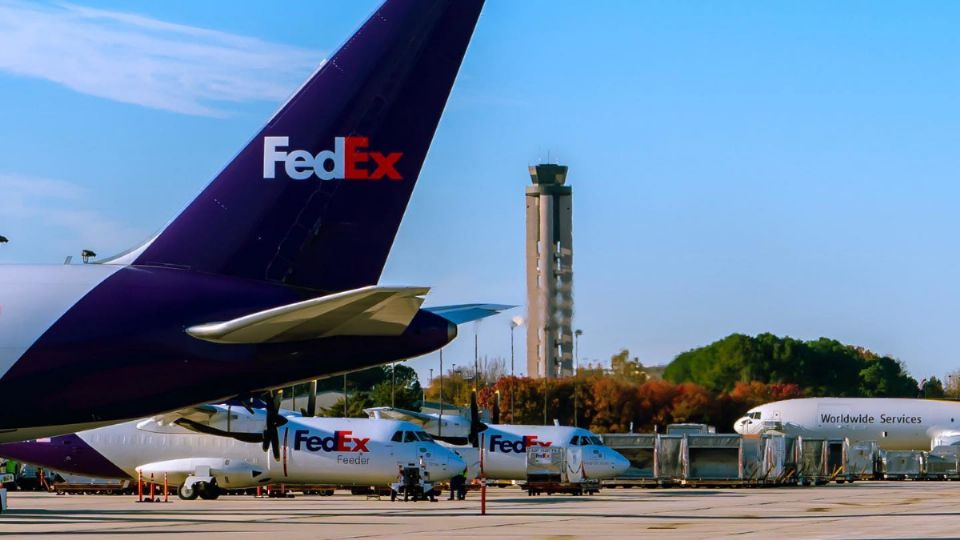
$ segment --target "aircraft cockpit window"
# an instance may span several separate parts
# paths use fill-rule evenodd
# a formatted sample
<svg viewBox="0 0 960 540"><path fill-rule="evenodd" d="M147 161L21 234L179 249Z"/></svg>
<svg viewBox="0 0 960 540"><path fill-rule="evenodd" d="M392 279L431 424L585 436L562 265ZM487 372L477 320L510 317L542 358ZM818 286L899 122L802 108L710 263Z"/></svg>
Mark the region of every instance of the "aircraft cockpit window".
<svg viewBox="0 0 960 540"><path fill-rule="evenodd" d="M414 432L413 432L408 431L404 432L404 437L403 441L404 443L413 442L418 442L418 439L414 433Z"/></svg>
<svg viewBox="0 0 960 540"><path fill-rule="evenodd" d="M602 446L603 444L602 440L597 436L591 436L589 437L590 443L591 444L599 446Z"/></svg>
<svg viewBox="0 0 960 540"><path fill-rule="evenodd" d="M402 442L403 440L403 433L402 431L398 431L393 434L391 441L396 442Z"/></svg>
<svg viewBox="0 0 960 540"><path fill-rule="evenodd" d="M433 441L432 437L427 433L423 431L418 431L420 432L413 432L416 434L420 441L428 442Z"/></svg>
<svg viewBox="0 0 960 540"><path fill-rule="evenodd" d="M758 411L754 412L748 412L747 415L748 418L755 419L759 420L761 415L762 414Z"/></svg>
<svg viewBox="0 0 960 540"><path fill-rule="evenodd" d="M580 436L574 435L570 442L570 446L579 446L580 444Z"/></svg>

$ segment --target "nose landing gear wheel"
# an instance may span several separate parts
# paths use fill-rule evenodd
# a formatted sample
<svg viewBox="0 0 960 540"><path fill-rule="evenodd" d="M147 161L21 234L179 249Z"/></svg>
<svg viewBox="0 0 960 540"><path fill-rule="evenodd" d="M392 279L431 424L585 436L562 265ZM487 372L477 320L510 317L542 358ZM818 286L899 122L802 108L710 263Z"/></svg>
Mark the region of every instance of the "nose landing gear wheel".
<svg viewBox="0 0 960 540"><path fill-rule="evenodd" d="M189 486L185 485L181 485L178 491L178 495L180 499L187 500L196 500L199 494L196 483Z"/></svg>

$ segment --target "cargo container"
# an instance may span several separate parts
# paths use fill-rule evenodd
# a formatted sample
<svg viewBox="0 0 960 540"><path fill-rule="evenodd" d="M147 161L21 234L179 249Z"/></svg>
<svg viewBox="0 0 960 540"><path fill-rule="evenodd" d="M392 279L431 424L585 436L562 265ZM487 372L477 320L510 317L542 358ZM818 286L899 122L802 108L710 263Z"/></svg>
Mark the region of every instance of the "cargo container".
<svg viewBox="0 0 960 540"><path fill-rule="evenodd" d="M925 452L917 451L883 451L881 454L881 460L884 478L894 480L919 479L924 476L926 459Z"/></svg>
<svg viewBox="0 0 960 540"><path fill-rule="evenodd" d="M631 465L627 472L612 480L603 482L607 486L621 486L626 487L652 485L656 483L654 467L657 435L652 433L648 434L638 434L627 433L623 434L610 434L600 435L605 445L619 452L629 460Z"/></svg>

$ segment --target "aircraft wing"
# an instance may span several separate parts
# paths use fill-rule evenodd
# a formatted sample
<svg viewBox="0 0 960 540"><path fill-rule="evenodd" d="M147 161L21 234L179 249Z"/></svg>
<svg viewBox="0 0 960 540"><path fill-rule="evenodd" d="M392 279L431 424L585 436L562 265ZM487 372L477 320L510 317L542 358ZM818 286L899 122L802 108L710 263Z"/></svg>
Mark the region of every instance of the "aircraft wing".
<svg viewBox="0 0 960 540"><path fill-rule="evenodd" d="M369 286L278 307L222 322L214 322L193 326L185 330L193 337L211 342L230 344L248 344L307 340L333 336L357 335L396 336L402 334L418 311L429 288L423 287L391 287Z"/></svg>
<svg viewBox="0 0 960 540"><path fill-rule="evenodd" d="M137 425L138 429L146 431L158 431L176 424L177 420L186 419L195 422L203 423L208 421L215 415L220 412L219 408L213 405L198 405L147 418L141 421Z"/></svg>
<svg viewBox="0 0 960 540"><path fill-rule="evenodd" d="M517 306L494 304L463 304L459 305L440 306L424 308L425 310L445 318L455 324L460 324L471 321L477 320L491 316Z"/></svg>
<svg viewBox="0 0 960 540"><path fill-rule="evenodd" d="M423 426L429 422L438 420L434 416L418 412L390 407L376 407L364 409L370 418L386 418L411 422Z"/></svg>

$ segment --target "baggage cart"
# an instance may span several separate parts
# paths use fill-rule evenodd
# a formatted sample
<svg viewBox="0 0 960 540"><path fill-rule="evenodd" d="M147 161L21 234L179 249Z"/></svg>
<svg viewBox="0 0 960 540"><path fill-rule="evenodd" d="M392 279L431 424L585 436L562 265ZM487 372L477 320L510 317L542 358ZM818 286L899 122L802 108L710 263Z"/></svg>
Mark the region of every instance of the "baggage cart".
<svg viewBox="0 0 960 540"><path fill-rule="evenodd" d="M682 460L681 453L684 439L683 435L658 435L656 437L656 444L654 458L654 474L658 485L664 486L671 485L679 485L683 477Z"/></svg>
<svg viewBox="0 0 960 540"><path fill-rule="evenodd" d="M851 482L858 480L862 480L879 479L878 470L879 449L876 441L858 441L854 442L848 438L844 440L844 470L842 474L846 481Z"/></svg>
<svg viewBox="0 0 960 540"><path fill-rule="evenodd" d="M935 480L956 480L960 479L960 447L956 446L936 446L927 456L925 478Z"/></svg>
<svg viewBox="0 0 960 540"><path fill-rule="evenodd" d="M883 475L885 479L896 480L905 480L909 479L914 480L922 478L925 470L925 452L917 451L886 451L882 453Z"/></svg>
<svg viewBox="0 0 960 540"><path fill-rule="evenodd" d="M584 473L582 448L572 448L531 446L527 450L527 478L523 487L528 491L528 497L543 494L566 493L574 495L592 494L600 492L600 484L598 480L587 478Z"/></svg>
<svg viewBox="0 0 960 540"><path fill-rule="evenodd" d="M739 467L739 477L743 483L752 484L759 484L763 479L763 456L762 447L763 439L758 436L742 436L740 442L740 452L738 461Z"/></svg>
<svg viewBox="0 0 960 540"><path fill-rule="evenodd" d="M686 433L681 442L681 480L684 485L716 485L740 482L740 469L741 439L739 435L729 434L692 434Z"/></svg>
<svg viewBox="0 0 960 540"><path fill-rule="evenodd" d="M626 472L611 480L604 481L602 485L613 487L626 487L656 485L656 480L654 468L656 441L657 434L639 434L626 433L622 434L606 434L600 436L605 445L617 451L626 457L630 462L630 467Z"/></svg>
<svg viewBox="0 0 960 540"><path fill-rule="evenodd" d="M821 485L827 483L830 478L830 474L827 463L827 455L828 445L826 440L802 437L798 437L797 452L797 480L799 485Z"/></svg>

